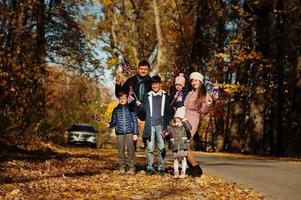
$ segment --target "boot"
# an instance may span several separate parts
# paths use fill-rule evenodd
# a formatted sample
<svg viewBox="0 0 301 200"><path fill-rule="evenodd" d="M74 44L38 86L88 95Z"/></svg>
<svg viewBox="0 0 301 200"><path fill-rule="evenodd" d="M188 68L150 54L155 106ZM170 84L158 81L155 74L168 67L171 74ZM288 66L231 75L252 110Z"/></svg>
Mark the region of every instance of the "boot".
<svg viewBox="0 0 301 200"><path fill-rule="evenodd" d="M202 177L200 176L204 173L203 172L199 165L195 165L197 166L193 166L191 170L191 176L194 177Z"/></svg>

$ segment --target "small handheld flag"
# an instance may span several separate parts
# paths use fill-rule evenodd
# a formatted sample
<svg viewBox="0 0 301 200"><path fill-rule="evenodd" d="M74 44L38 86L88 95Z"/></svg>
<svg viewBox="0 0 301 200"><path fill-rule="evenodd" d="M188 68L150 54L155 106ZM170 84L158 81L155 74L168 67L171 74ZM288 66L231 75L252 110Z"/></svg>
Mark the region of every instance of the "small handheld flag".
<svg viewBox="0 0 301 200"><path fill-rule="evenodd" d="M95 114L94 114L92 118L94 119L92 120L100 121L100 119L99 115Z"/></svg>
<svg viewBox="0 0 301 200"><path fill-rule="evenodd" d="M124 73L128 74L132 74L133 72L133 71L130 67L127 61L125 59L122 63L122 68Z"/></svg>
<svg viewBox="0 0 301 200"><path fill-rule="evenodd" d="M128 97L128 103L129 103L135 100L136 99L137 101L137 97L136 94L135 94L133 89L131 85L130 87Z"/></svg>
<svg viewBox="0 0 301 200"><path fill-rule="evenodd" d="M218 83L215 83L210 92L210 96L211 96L217 99L218 98L220 97L221 93L221 89L218 85Z"/></svg>

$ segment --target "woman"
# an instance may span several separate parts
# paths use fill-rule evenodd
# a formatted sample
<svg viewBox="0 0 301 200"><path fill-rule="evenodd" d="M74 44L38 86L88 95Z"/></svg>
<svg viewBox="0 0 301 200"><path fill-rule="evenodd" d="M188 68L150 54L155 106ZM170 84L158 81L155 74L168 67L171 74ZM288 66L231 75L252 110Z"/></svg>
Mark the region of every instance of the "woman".
<svg viewBox="0 0 301 200"><path fill-rule="evenodd" d="M207 114L209 111L209 106L212 102L212 98L208 95L207 94L206 88L203 83L204 78L203 75L198 72L194 72L190 74L190 83L192 87L192 89L187 95L185 100L184 105L186 108L186 119L188 120L192 127L191 132L191 139L192 137L193 138L198 128L199 123L200 119L200 114ZM187 157L188 160L191 165L192 168L191 173L192 176L199 176L203 173L200 167L197 163L191 152L192 151L189 151ZM190 145L190 147L193 143L191 141ZM193 141L192 139L190 140Z"/></svg>

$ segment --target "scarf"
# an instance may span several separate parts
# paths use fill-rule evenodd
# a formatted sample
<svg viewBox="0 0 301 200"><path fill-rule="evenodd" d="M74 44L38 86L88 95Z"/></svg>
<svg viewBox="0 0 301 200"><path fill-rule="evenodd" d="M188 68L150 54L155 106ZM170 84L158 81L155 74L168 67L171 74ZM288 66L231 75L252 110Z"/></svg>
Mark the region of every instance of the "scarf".
<svg viewBox="0 0 301 200"><path fill-rule="evenodd" d="M142 77L138 75L137 76L139 89L138 98L139 100L143 100L142 99L145 93L145 83L149 82L151 79L148 75L144 77Z"/></svg>

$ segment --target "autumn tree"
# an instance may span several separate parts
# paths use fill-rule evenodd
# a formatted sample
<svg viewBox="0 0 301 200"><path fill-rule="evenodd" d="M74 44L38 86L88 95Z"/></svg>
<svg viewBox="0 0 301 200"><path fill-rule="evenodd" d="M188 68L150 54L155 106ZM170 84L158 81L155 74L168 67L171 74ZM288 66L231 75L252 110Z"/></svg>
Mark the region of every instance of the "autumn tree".
<svg viewBox="0 0 301 200"><path fill-rule="evenodd" d="M81 12L86 5L93 5L87 1L71 0L62 1L52 0L48 1L34 0L27 1L17 0L0 2L0 60L0 104L1 132L6 133L16 132L21 133L25 133L28 127L35 128L39 125L39 121L45 119L45 107L46 103L45 82L47 77L46 68L49 63L55 63L69 70L86 75L89 77L101 76L103 72L99 62L95 57L95 53L93 50L93 43L87 39L80 25L80 21L84 20L85 13Z"/></svg>

